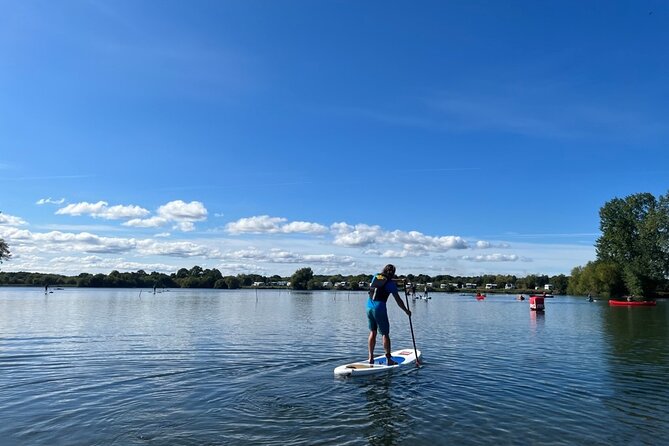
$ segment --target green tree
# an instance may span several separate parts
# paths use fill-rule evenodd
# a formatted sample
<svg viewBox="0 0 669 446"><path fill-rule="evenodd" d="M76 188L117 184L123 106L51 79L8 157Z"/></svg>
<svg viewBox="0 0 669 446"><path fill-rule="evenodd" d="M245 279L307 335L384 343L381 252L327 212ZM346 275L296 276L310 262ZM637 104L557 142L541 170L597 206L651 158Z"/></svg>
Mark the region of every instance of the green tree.
<svg viewBox="0 0 669 446"><path fill-rule="evenodd" d="M203 274L203 270L200 266L196 265L194 266L193 266L189 272L189 275L192 277L199 277Z"/></svg>
<svg viewBox="0 0 669 446"><path fill-rule="evenodd" d="M250 286L255 282L265 282L264 278L262 276L256 275L242 274L240 274L236 277L240 280L241 286Z"/></svg>
<svg viewBox="0 0 669 446"><path fill-rule="evenodd" d="M321 290L325 288L322 285L324 281L320 278L312 278L307 282L306 289L311 290Z"/></svg>
<svg viewBox="0 0 669 446"><path fill-rule="evenodd" d="M650 193L642 193L629 196L623 199L616 198L606 203L600 210L600 228L602 235L596 242L596 249L598 260L614 263L621 271L624 283L629 293L637 295L650 296L654 294L659 286L666 281L666 277L669 272L669 193L658 200Z"/></svg>
<svg viewBox="0 0 669 446"><path fill-rule="evenodd" d="M199 277L189 277L187 278L182 280L181 285L181 287L186 288L202 288L202 282Z"/></svg>
<svg viewBox="0 0 669 446"><path fill-rule="evenodd" d="M621 269L615 263L598 260L593 262L589 262L585 267L578 266L572 270L567 289L568 293L574 295L584 295L589 294L606 297L620 297L627 291L624 283Z"/></svg>
<svg viewBox="0 0 669 446"><path fill-rule="evenodd" d="M554 288L554 294L565 294L567 290L569 282L569 278L561 273L560 275L554 276L550 278L550 284L552 284Z"/></svg>
<svg viewBox="0 0 669 446"><path fill-rule="evenodd" d="M214 268L215 269L205 269L202 274L201 279L201 286L207 288L214 288L217 280L222 279L222 275L219 270Z"/></svg>
<svg viewBox="0 0 669 446"><path fill-rule="evenodd" d="M104 287L105 285L105 275L100 273L91 277L88 286L93 287Z"/></svg>
<svg viewBox="0 0 669 446"><path fill-rule="evenodd" d="M308 289L309 282L313 279L314 275L312 269L307 267L299 269L292 275L290 280L292 288L298 290L304 290Z"/></svg>
<svg viewBox="0 0 669 446"><path fill-rule="evenodd" d="M538 281L538 279L536 275L528 275L521 281L524 283L524 287L527 289L534 289L539 286Z"/></svg>
<svg viewBox="0 0 669 446"><path fill-rule="evenodd" d="M423 274L419 274L416 278L417 283L424 284L429 283L427 282L432 282L432 280L430 276Z"/></svg>
<svg viewBox="0 0 669 446"><path fill-rule="evenodd" d="M79 287L89 287L90 285L91 280L92 276L90 273L82 273L77 276L76 281L76 286Z"/></svg>
<svg viewBox="0 0 669 446"><path fill-rule="evenodd" d="M228 289L228 287L224 279L218 279L214 284L214 289Z"/></svg>
<svg viewBox="0 0 669 446"><path fill-rule="evenodd" d="M330 276L327 280L332 284L332 286L340 282L344 282L345 281L343 276L341 274L337 274L337 275Z"/></svg>
<svg viewBox="0 0 669 446"><path fill-rule="evenodd" d="M222 280L224 280L226 285L228 289L239 289L241 286L242 281L241 281L239 277L231 276L227 276Z"/></svg>
<svg viewBox="0 0 669 446"><path fill-rule="evenodd" d="M3 260L8 260L11 256L8 245L7 244L4 240L0 238L0 264L3 263Z"/></svg>

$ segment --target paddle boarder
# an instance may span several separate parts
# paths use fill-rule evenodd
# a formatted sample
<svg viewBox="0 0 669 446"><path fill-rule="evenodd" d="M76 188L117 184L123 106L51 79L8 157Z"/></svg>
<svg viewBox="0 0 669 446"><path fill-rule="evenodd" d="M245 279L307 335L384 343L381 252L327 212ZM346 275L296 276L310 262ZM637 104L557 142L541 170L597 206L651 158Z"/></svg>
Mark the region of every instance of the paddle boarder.
<svg viewBox="0 0 669 446"><path fill-rule="evenodd" d="M390 326L387 314L386 302L391 294L393 296L398 306L409 316L411 316L411 312L405 305L399 295L396 283L392 280L395 276L396 269L394 265L389 264L384 267L382 272L373 276L371 282L366 310L368 319L368 325L370 331L368 341L369 355L368 360L370 364L374 364L374 351L376 343L377 332L381 332L382 340L388 366L397 364L392 358L391 353L391 341L389 335Z"/></svg>

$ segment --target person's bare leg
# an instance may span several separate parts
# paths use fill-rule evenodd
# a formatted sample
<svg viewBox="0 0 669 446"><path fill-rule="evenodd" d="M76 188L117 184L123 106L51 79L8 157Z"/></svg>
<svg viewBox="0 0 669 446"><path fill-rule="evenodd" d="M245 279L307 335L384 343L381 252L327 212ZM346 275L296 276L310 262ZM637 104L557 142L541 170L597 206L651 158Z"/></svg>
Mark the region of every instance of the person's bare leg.
<svg viewBox="0 0 669 446"><path fill-rule="evenodd" d="M374 359L374 350L375 348L377 331L375 330L370 330L370 332L368 340L368 348L369 354L368 361L370 364L373 363Z"/></svg>
<svg viewBox="0 0 669 446"><path fill-rule="evenodd" d="M387 363L389 365L393 365L397 364L396 362L392 360L391 351L391 341L389 335L383 335L382 337L383 345L385 352Z"/></svg>

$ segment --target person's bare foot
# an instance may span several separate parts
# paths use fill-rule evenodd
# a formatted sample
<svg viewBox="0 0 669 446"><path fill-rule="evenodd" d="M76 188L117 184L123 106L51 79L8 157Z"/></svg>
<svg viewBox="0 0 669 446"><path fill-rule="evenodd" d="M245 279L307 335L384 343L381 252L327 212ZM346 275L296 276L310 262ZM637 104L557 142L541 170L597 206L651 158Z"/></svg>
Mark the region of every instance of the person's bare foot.
<svg viewBox="0 0 669 446"><path fill-rule="evenodd" d="M386 355L386 362L388 366L391 366L399 364L397 362L393 360L391 355Z"/></svg>

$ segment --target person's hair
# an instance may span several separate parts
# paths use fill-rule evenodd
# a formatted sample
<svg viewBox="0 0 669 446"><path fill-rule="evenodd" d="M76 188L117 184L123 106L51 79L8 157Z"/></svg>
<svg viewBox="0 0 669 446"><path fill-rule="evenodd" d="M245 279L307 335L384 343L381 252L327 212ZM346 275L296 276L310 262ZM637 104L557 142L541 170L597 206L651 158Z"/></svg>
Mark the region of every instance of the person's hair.
<svg viewBox="0 0 669 446"><path fill-rule="evenodd" d="M389 278L390 278L394 277L396 270L395 266L391 264L387 264L384 268L382 274Z"/></svg>

